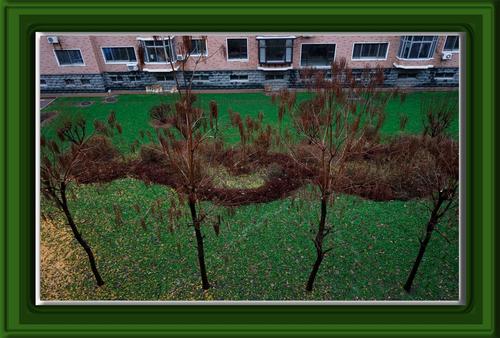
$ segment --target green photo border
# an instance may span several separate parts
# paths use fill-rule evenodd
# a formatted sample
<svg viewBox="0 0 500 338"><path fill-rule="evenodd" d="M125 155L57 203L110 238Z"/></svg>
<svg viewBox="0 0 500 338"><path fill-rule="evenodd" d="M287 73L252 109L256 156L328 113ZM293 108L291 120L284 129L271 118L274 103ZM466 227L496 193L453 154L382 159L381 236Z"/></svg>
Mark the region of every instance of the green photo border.
<svg viewBox="0 0 500 338"><path fill-rule="evenodd" d="M2 27L2 51L0 101L3 107L0 136L1 162L0 189L3 193L0 208L3 227L0 233L0 273L1 337L64 337L201 336L350 336L497 337L498 295L495 288L495 255L499 232L494 231L494 195L497 185L494 179L495 164L494 159L495 104L494 89L500 72L493 61L500 56L493 43L500 38L495 20L499 13L497 1L357 1L329 2L319 1L283 2L278 0L245 2L203 1L179 2L93 0L65 2L57 0L47 1L16 0L3 2L0 20ZM465 72L466 106L465 130L466 136L466 304L462 306L380 306L211 306L35 306L35 211L35 54L35 32L71 32L191 31L348 32L464 32L466 41L466 61L461 70Z"/></svg>

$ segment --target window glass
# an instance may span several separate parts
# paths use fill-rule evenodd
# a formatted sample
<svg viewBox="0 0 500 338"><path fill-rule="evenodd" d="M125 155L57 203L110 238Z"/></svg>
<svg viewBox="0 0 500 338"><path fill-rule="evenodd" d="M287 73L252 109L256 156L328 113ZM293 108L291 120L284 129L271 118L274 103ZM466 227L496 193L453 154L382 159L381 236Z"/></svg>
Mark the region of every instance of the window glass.
<svg viewBox="0 0 500 338"><path fill-rule="evenodd" d="M145 62L154 63L158 63L169 62L171 55L171 49L170 45L169 40L148 40L144 42Z"/></svg>
<svg viewBox="0 0 500 338"><path fill-rule="evenodd" d="M206 44L204 39L192 39L191 42L191 54L196 55L206 55L207 50L206 49Z"/></svg>
<svg viewBox="0 0 500 338"><path fill-rule="evenodd" d="M301 66L307 67L322 66L330 66L333 61L335 53L336 44L303 44L301 50Z"/></svg>
<svg viewBox="0 0 500 338"><path fill-rule="evenodd" d="M125 62L136 61L136 59L135 52L133 47L104 47L106 48L102 48L106 63L107 62Z"/></svg>
<svg viewBox="0 0 500 338"><path fill-rule="evenodd" d="M259 42L259 63L292 63L292 47L293 43L292 39L260 39Z"/></svg>
<svg viewBox="0 0 500 338"><path fill-rule="evenodd" d="M459 49L459 36L447 36L444 48L445 51L458 51Z"/></svg>
<svg viewBox="0 0 500 338"><path fill-rule="evenodd" d="M83 65L83 59L80 50L55 50L55 53L57 58L60 65Z"/></svg>
<svg viewBox="0 0 500 338"><path fill-rule="evenodd" d="M402 36L401 39L399 51L398 55L400 58L417 59L422 59L432 58L436 47L437 40L437 36Z"/></svg>
<svg viewBox="0 0 500 338"><path fill-rule="evenodd" d="M247 39L227 39L227 47L228 59L231 60L246 59L248 58L247 47Z"/></svg>

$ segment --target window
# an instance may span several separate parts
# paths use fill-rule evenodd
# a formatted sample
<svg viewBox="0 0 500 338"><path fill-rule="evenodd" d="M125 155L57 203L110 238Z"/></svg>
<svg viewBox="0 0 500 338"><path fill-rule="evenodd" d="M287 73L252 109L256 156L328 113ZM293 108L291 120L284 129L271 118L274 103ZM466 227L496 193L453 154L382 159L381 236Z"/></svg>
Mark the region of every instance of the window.
<svg viewBox="0 0 500 338"><path fill-rule="evenodd" d="M432 58L435 50L437 40L437 36L402 36L398 56L405 59L427 59Z"/></svg>
<svg viewBox="0 0 500 338"><path fill-rule="evenodd" d="M409 69L405 69L407 70L399 70L398 73L398 79L415 79L417 76L419 72L419 70Z"/></svg>
<svg viewBox="0 0 500 338"><path fill-rule="evenodd" d="M60 66L73 65L84 65L83 59L80 50L54 50L57 59Z"/></svg>
<svg viewBox="0 0 500 338"><path fill-rule="evenodd" d="M145 62L150 63L161 63L168 62L170 59L172 54L169 40L147 40L143 41L144 47L144 56Z"/></svg>
<svg viewBox="0 0 500 338"><path fill-rule="evenodd" d="M248 75L236 74L231 74L230 77L230 81L248 81Z"/></svg>
<svg viewBox="0 0 500 338"><path fill-rule="evenodd" d="M46 86L47 84L45 79L40 79L40 86Z"/></svg>
<svg viewBox="0 0 500 338"><path fill-rule="evenodd" d="M192 80L195 81L209 81L209 76L207 75L201 74L197 74L193 76Z"/></svg>
<svg viewBox="0 0 500 338"><path fill-rule="evenodd" d="M141 80L140 76L134 75L130 75L129 77L129 81L134 82L140 81Z"/></svg>
<svg viewBox="0 0 500 338"><path fill-rule="evenodd" d="M247 60L248 58L247 45L247 39L243 38L238 38L240 39L227 39L227 54L228 60Z"/></svg>
<svg viewBox="0 0 500 338"><path fill-rule="evenodd" d="M293 39L259 39L259 63L292 63L292 49Z"/></svg>
<svg viewBox="0 0 500 338"><path fill-rule="evenodd" d="M89 79L81 79L81 83L85 85L89 85L91 83Z"/></svg>
<svg viewBox="0 0 500 338"><path fill-rule="evenodd" d="M198 39L192 38L191 41L191 49L190 54L193 55L207 55L206 43L205 39Z"/></svg>
<svg viewBox="0 0 500 338"><path fill-rule="evenodd" d="M123 81L123 77L120 75L111 75L110 78L111 81L114 82L119 82Z"/></svg>
<svg viewBox="0 0 500 338"><path fill-rule="evenodd" d="M447 36L445 44L443 50L446 51L459 51L459 36Z"/></svg>
<svg viewBox="0 0 500 338"><path fill-rule="evenodd" d="M124 63L134 61L136 61L136 57L135 52L133 47L103 47L102 50L104 58L107 63Z"/></svg>
<svg viewBox="0 0 500 338"><path fill-rule="evenodd" d="M166 81L170 81L174 80L174 78L173 73L168 73L164 74L156 74L155 76L156 80L162 82Z"/></svg>
<svg viewBox="0 0 500 338"><path fill-rule="evenodd" d="M73 79L66 79L64 81L66 86L67 85L74 85L74 83L75 83Z"/></svg>
<svg viewBox="0 0 500 338"><path fill-rule="evenodd" d="M388 47L388 43L355 43L353 48L353 52L352 59L356 60L357 59L386 59Z"/></svg>
<svg viewBox="0 0 500 338"><path fill-rule="evenodd" d="M454 79L454 72L439 71L435 73L434 78L437 80L443 80L450 79Z"/></svg>
<svg viewBox="0 0 500 338"><path fill-rule="evenodd" d="M315 67L330 66L334 59L335 53L336 44L302 44L301 55L301 66L306 67Z"/></svg>
<svg viewBox="0 0 500 338"><path fill-rule="evenodd" d="M284 79L284 75L282 74L266 74L265 76L265 80L282 80Z"/></svg>

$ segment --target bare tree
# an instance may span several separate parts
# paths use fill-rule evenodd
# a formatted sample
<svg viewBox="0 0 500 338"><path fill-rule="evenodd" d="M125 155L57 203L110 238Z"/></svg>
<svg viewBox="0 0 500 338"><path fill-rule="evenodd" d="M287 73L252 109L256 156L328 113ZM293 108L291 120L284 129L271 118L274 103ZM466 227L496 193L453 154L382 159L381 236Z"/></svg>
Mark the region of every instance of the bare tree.
<svg viewBox="0 0 500 338"><path fill-rule="evenodd" d="M316 258L306 284L306 291L312 291L317 273L326 254L332 250L333 246L325 248L325 238L333 231L333 225L327 223L327 214L328 206L334 207L336 179L343 176L348 158L354 153L366 151L377 139L378 132L384 121L386 104L398 91L378 91L377 87L383 83L384 77L382 69L377 69L373 71L366 69L357 77L347 65L345 58L333 63L331 67L331 78L325 78L323 73L312 70L305 70L302 75L314 97L297 104L289 101L295 99L295 95L291 95L284 92L280 93L280 100L285 101L280 104L280 111L285 107L290 107L295 128L302 140L300 144L290 147L292 157L302 166L315 173L313 182L320 190L320 216L315 237L312 239L316 253Z"/></svg>
<svg viewBox="0 0 500 338"><path fill-rule="evenodd" d="M213 136L207 122L212 121L211 125L215 127L217 115L212 112L216 109L215 102L211 104L211 113L194 106L196 99L188 87L176 103L174 108L166 110L168 123L157 128L157 134L163 156L169 169L173 172L173 177L180 201L187 199L196 241L202 287L205 291L210 288L205 261L204 238L201 227L206 214L200 212L198 191L204 186L210 181L207 169L210 161L206 149L214 146L210 141Z"/></svg>
<svg viewBox="0 0 500 338"><path fill-rule="evenodd" d="M168 167L174 174L172 178L175 182L176 190L179 194L179 201L187 199L196 239L199 266L203 289L208 290L211 286L208 279L205 260L204 241L201 226L206 214L200 213L198 190L209 181L207 162L210 162L206 149L215 146L215 142L209 141L216 139L218 130L218 107L215 101L210 101L210 108L208 112L196 106L197 98L192 91L193 84L199 64L206 61L218 53L225 53L224 45L217 48L214 53L208 54L206 49L207 37L203 36L196 41L190 36L183 36L174 39L170 35L167 39L170 49L165 51L166 61L170 68L176 83L176 91L179 97L173 106L165 104L155 107L149 112L155 125L162 153ZM155 39L165 41L163 37L154 36Z"/></svg>
<svg viewBox="0 0 500 338"><path fill-rule="evenodd" d="M424 125L423 146L428 155L421 160L409 159L402 159L416 166L418 174L415 178L418 184L429 196L430 203L428 207L430 215L422 235L418 238L420 245L418 253L406 282L403 287L405 291L410 292L412 285L433 233L436 232L449 242L447 237L439 230L438 225L449 210L458 203L459 175L459 159L458 144L454 141L445 137L444 133L452 122L457 108L456 101L448 96L438 98L431 98L422 102L422 111L424 115Z"/></svg>
<svg viewBox="0 0 500 338"><path fill-rule="evenodd" d="M436 95L426 96L422 99L420 107L424 127L423 134L432 137L442 137L453 121L458 109L458 102L452 95L448 94L446 95Z"/></svg>
<svg viewBox="0 0 500 338"><path fill-rule="evenodd" d="M207 37L202 35L200 39L193 40L191 36L181 36L180 39L173 39L169 36L168 38L169 44L172 48L174 55L168 58L171 69L174 74L174 78L176 82L177 91L180 97L180 98L191 93L193 84L199 64L203 62L207 62L209 59L218 54L225 55L226 51L223 45L219 46L212 54L207 54ZM179 80L178 73L182 74L182 84ZM193 41L201 41L204 43L198 44Z"/></svg>
<svg viewBox="0 0 500 338"><path fill-rule="evenodd" d="M76 224L68 203L68 186L86 171L86 158L90 153L105 156L109 149L109 145L101 135L110 135L115 127L121 133L121 127L117 122L114 112L109 116L107 125L100 121L94 121L94 131L89 133L84 119L80 118L73 121L69 120L64 121L62 125L57 131L59 142L55 140L47 140L42 136L41 141L42 150L41 159L41 193L49 200L54 202L55 206L63 212L72 231L74 237L87 254L91 268L98 286L102 286L104 282L97 268L95 256L90 246L83 237Z"/></svg>

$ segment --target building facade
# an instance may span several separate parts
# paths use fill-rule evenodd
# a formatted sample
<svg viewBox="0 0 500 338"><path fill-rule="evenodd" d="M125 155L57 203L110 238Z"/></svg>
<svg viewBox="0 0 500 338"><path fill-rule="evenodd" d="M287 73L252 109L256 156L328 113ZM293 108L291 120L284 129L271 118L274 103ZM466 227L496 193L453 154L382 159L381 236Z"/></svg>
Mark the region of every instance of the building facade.
<svg viewBox="0 0 500 338"><path fill-rule="evenodd" d="M228 34L224 35L190 36L186 45L186 36L160 35L103 35L43 34L39 40L40 88L42 93L61 92L104 92L110 90L144 90L147 86L160 85L167 91L179 84L187 83L183 77L192 78L193 89L233 89L278 88L282 87L299 88L304 86L300 76L300 69L314 68L324 71L327 78L330 72L330 65L333 60L345 59L355 74L366 68L383 67L385 77L384 86L415 87L457 87L459 82L460 39L458 35L358 35L346 34L324 35L280 34L240 35Z"/></svg>

